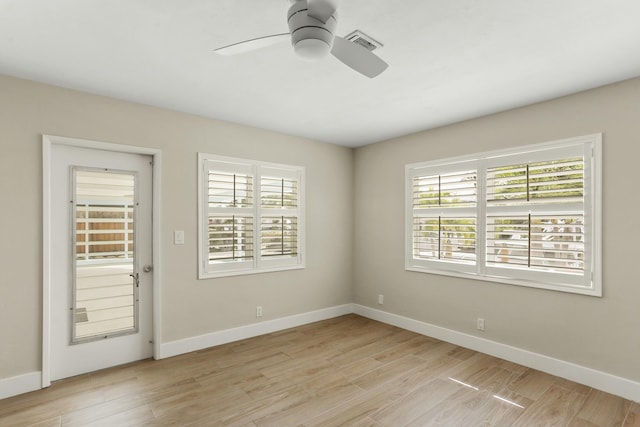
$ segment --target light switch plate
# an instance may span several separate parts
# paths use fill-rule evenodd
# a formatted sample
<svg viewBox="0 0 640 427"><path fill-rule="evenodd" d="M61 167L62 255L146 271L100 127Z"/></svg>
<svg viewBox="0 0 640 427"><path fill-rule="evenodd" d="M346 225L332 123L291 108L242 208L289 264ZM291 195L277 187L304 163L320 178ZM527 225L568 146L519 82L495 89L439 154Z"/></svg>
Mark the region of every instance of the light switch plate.
<svg viewBox="0 0 640 427"><path fill-rule="evenodd" d="M181 245L185 243L185 239L184 232L183 230L177 230L175 231L174 232L174 244L177 245Z"/></svg>

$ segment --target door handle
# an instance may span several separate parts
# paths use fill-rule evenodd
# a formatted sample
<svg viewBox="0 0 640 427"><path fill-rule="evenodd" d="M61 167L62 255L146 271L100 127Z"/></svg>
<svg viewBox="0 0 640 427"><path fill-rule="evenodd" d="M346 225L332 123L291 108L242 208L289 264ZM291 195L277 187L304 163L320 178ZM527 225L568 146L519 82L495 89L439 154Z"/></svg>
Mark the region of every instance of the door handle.
<svg viewBox="0 0 640 427"><path fill-rule="evenodd" d="M135 272L137 273L128 274L134 279L136 287L139 287L139 273Z"/></svg>

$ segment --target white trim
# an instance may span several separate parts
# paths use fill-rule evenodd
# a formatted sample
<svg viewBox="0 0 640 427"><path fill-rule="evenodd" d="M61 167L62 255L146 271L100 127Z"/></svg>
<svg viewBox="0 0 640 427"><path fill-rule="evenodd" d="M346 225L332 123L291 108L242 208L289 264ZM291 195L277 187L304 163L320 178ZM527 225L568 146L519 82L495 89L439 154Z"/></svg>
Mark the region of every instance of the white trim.
<svg viewBox="0 0 640 427"><path fill-rule="evenodd" d="M149 155L153 157L153 198L152 202L153 230L153 264L154 268L153 281L153 357L156 359L160 358L161 322L161 273L161 213L161 171L162 155L159 149L81 139L50 135L42 135L43 149L43 316L41 388L49 387L51 383L50 368L50 354L51 312L50 308L51 298L51 241L50 237L51 227L50 219L51 205L51 189L50 185L51 167L51 151L53 144L133 154Z"/></svg>
<svg viewBox="0 0 640 427"><path fill-rule="evenodd" d="M478 160L479 157L490 159L517 154L535 153L539 151L545 151L549 149L572 146L581 144L586 140L602 141L602 133L596 133L581 136L519 146L515 146L510 148L494 150L442 159L437 159L433 160L410 163L405 166L406 169L413 169L427 166L429 167L456 164L466 162L472 162Z"/></svg>
<svg viewBox="0 0 640 427"><path fill-rule="evenodd" d="M454 267L458 267L462 264L457 264L442 262L438 269L429 267L413 266L405 267L406 271L412 272L433 274L489 282L500 283L510 285L527 287L572 293L600 297L602 296L600 287L596 287L595 291L590 288L569 283L563 284L562 289L558 289L558 285L550 284L546 284L543 280L533 281L535 280L516 279L505 275L501 276L487 274L489 273L479 274L472 272L465 272L460 269L457 271L453 269L449 270L444 269L448 263ZM498 271L501 273L508 273L509 269L506 267L500 270L496 269L484 268L486 270ZM535 273L530 276L536 277Z"/></svg>
<svg viewBox="0 0 640 427"><path fill-rule="evenodd" d="M224 344L275 332L352 313L353 309L352 304L341 305L262 322L238 327L214 332L202 335L165 343L162 344L161 354L163 358L170 357Z"/></svg>
<svg viewBox="0 0 640 427"><path fill-rule="evenodd" d="M38 371L7 378L0 380L0 400L28 392L39 390L41 387L42 372Z"/></svg>
<svg viewBox="0 0 640 427"><path fill-rule="evenodd" d="M640 383L590 368L486 339L394 314L375 309L357 304L353 304L353 313L427 336L438 339L510 361L610 393L635 401L640 403Z"/></svg>
<svg viewBox="0 0 640 427"><path fill-rule="evenodd" d="M43 136L43 234L43 294L42 337L42 349L41 384L42 388L50 386L50 352L51 320L51 214L51 184L50 186L52 172L51 157L51 142Z"/></svg>
<svg viewBox="0 0 640 427"><path fill-rule="evenodd" d="M153 167L152 174L153 184L152 195L153 199L152 214L152 235L153 233L152 259L154 271L153 278L153 301L152 305L153 313L153 355L154 359L160 358L161 348L161 335L162 318L161 314L162 300L161 277L162 279L162 252L161 237L162 233L161 220L161 210L162 202L161 198L162 168L162 154L161 150L155 150L153 157Z"/></svg>
<svg viewBox="0 0 640 427"><path fill-rule="evenodd" d="M592 223L593 227L592 232L592 239L594 239L593 250L591 257L592 272L593 276L592 279L595 293L602 296L602 241L603 207L602 203L603 183L603 170L602 166L603 162L602 133L594 134L595 141L591 157L592 165L592 170L597 171L592 177L592 186L590 190L594 199L592 203L595 205L594 216Z"/></svg>
<svg viewBox="0 0 640 427"><path fill-rule="evenodd" d="M278 266L257 268L249 267L242 269L234 269L235 265L227 265L229 266L222 265L221 268L229 268L226 270L221 270L215 273L211 272L199 276L199 280L245 275L249 275L283 271L303 269L307 267L301 264L287 265L282 264Z"/></svg>

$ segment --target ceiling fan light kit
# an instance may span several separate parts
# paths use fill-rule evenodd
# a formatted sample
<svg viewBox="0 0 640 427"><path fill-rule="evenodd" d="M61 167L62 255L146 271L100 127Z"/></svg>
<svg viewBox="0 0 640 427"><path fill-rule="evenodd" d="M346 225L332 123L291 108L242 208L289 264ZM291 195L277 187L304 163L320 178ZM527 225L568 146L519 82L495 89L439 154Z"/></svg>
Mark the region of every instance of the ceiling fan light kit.
<svg viewBox="0 0 640 427"><path fill-rule="evenodd" d="M372 78L380 74L388 67L387 63L371 52L371 47L381 47L379 43L364 43L359 40L348 40L335 34L337 23L337 7L340 0L292 0L287 15L289 33L269 35L247 40L218 48L213 51L221 55L235 55L266 47L280 42L289 37L297 57L309 60L317 60L326 56L330 53L344 64L363 75Z"/></svg>
<svg viewBox="0 0 640 427"><path fill-rule="evenodd" d="M291 40L295 53L300 57L306 60L318 60L328 55L331 51L333 45L337 23L336 12L334 10L330 17L324 22L309 15L308 10L308 5L306 0L298 0L293 3L289 9L288 14L288 23L291 36Z"/></svg>

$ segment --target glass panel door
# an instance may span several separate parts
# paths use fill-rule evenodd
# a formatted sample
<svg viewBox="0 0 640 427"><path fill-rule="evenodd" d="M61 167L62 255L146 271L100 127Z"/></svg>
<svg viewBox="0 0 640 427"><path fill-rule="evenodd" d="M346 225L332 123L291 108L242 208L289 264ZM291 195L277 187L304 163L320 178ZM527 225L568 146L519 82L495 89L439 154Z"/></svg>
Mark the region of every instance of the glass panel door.
<svg viewBox="0 0 640 427"><path fill-rule="evenodd" d="M73 237L73 299L72 343L79 343L137 332L138 277L135 266L136 174L132 172L111 171L100 169L73 168Z"/></svg>

